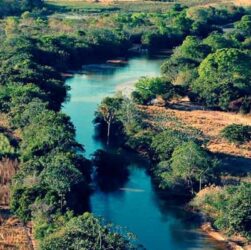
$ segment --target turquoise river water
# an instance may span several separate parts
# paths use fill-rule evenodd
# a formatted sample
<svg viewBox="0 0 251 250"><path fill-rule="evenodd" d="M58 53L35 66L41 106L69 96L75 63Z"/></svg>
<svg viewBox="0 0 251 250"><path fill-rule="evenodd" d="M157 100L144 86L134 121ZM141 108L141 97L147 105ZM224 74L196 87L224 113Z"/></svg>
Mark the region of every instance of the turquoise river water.
<svg viewBox="0 0 251 250"><path fill-rule="evenodd" d="M214 250L221 249L215 242L210 239L200 231L197 222L191 220L191 214L185 211L172 200L166 200L161 198L159 194L155 190L150 177L147 173L144 167L146 163L131 153L124 152L129 162L129 176L115 189L108 191L101 191L98 187L90 198L90 208L93 213L98 216L102 216L106 221L120 225L136 235L139 243L144 245L147 250ZM94 115L97 106L104 97L108 95L113 95L117 90L130 88L135 81L143 76L156 76L160 74L160 69L161 59L143 56L129 59L127 64L123 66L114 66L104 63L88 65L83 66L81 73L77 73L72 77L67 79L67 84L71 87L70 94L70 99L65 105L63 110L70 116L76 128L78 142L84 145L86 150L85 155L89 158L98 149L103 149L107 150L103 142L95 136L95 128L93 123Z"/></svg>

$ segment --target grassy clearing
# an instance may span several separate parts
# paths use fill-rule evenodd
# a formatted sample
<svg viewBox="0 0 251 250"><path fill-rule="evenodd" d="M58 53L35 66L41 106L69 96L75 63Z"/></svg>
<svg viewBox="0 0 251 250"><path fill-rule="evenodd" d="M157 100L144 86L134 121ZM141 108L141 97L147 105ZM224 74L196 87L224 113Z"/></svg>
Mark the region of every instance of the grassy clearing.
<svg viewBox="0 0 251 250"><path fill-rule="evenodd" d="M133 1L111 2L102 2L98 3L78 0L69 1L63 0L58 1L54 0L49 0L45 1L51 6L62 8L69 11L80 12L85 12L89 13L90 12L117 12L121 11L132 12L136 12L140 11L145 12L149 11L152 12L163 12L169 9L173 4L174 3L168 3L160 2L159 1L157 5L156 2L151 2L135 1L131 2Z"/></svg>
<svg viewBox="0 0 251 250"><path fill-rule="evenodd" d="M157 116L170 117L175 117L182 123L192 127L202 132L204 136L209 140L207 146L210 151L216 153L229 155L237 157L243 157L251 159L251 142L246 143L240 146L235 145L224 140L220 135L221 130L228 125L233 124L233 123L247 125L251 125L251 116L244 116L240 114L233 113L220 111L203 110L198 107L191 105L189 110L189 103L184 102L177 105L175 109L167 109L160 107L153 107L151 106L146 108L146 112L152 116ZM184 111L184 107L188 109ZM166 124L166 128L170 125Z"/></svg>
<svg viewBox="0 0 251 250"><path fill-rule="evenodd" d="M177 3L183 4L189 6L193 6L223 4L249 5L251 5L250 0L189 0L191 1L183 0L178 0L170 2L143 1L135 0L126 0L128 1L121 0L117 1L107 0L101 0L98 2L94 2L83 0L46 0L47 4L53 5L55 6L71 8L76 9L98 9L96 10L105 9L111 9L117 8L121 10L130 11L134 11L138 10L142 11L150 9L151 10L163 11L173 5Z"/></svg>
<svg viewBox="0 0 251 250"><path fill-rule="evenodd" d="M163 13L169 10L174 4L179 3L190 7L193 6L204 6L227 5L241 5L246 6L251 5L251 0L189 0L191 1L183 0L177 0L173 2L163 2L136 0L126 0L128 1L120 0L116 1L110 0L101 0L98 2L93 2L85 0L45 0L47 5L59 12L71 12L81 14L85 14L92 13L96 14L101 13L128 12L126 13L141 12L152 12Z"/></svg>

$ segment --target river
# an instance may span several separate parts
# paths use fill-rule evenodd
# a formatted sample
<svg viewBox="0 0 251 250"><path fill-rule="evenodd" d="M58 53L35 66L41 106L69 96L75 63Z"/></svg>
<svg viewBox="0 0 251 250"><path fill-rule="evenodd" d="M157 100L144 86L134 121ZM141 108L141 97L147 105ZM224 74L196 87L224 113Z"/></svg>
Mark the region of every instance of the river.
<svg viewBox="0 0 251 250"><path fill-rule="evenodd" d="M163 200L154 189L151 180L144 167L146 163L138 157L128 152L123 152L129 160L129 176L118 185L115 189L108 191L101 191L98 187L90 198L90 206L93 213L98 216L102 216L105 220L122 226L136 235L139 243L144 245L148 250L194 250L198 249L203 250L213 250L220 249L215 242L210 239L200 231L196 222L191 222L191 214L185 211L172 200ZM119 89L125 89L142 76L156 76L160 74L160 66L162 59L143 56L142 57L132 58L128 60L128 64L123 66L114 66L102 63L83 66L83 72L74 74L74 76L67 79L67 84L71 87L70 94L70 99L64 106L63 111L70 116L76 128L77 140L85 146L85 154L88 159L98 149L103 149L108 150L103 142L95 136L95 128L93 124L94 114L97 106L104 97L108 95L112 95Z"/></svg>

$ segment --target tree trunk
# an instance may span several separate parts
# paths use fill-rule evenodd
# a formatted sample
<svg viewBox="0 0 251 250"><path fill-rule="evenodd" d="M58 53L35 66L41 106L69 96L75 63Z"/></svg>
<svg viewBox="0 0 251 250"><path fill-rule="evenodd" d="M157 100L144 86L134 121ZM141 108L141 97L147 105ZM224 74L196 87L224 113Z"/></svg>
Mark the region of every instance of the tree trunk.
<svg viewBox="0 0 251 250"><path fill-rule="evenodd" d="M200 175L199 186L199 191L201 191L202 187L202 177Z"/></svg>
<svg viewBox="0 0 251 250"><path fill-rule="evenodd" d="M63 194L61 192L60 197L60 206L62 212L63 206Z"/></svg>
<svg viewBox="0 0 251 250"><path fill-rule="evenodd" d="M99 234L99 250L102 250L102 237L101 226L98 226Z"/></svg>
<svg viewBox="0 0 251 250"><path fill-rule="evenodd" d="M109 118L109 121L107 123L107 145L109 145L110 135L111 124L111 120Z"/></svg>

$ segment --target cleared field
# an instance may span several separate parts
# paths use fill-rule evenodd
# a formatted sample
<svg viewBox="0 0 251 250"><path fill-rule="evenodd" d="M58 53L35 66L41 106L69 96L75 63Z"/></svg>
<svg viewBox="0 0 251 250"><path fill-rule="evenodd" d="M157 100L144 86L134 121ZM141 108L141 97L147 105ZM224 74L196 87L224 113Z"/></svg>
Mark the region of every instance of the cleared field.
<svg viewBox="0 0 251 250"><path fill-rule="evenodd" d="M99 13L100 12L113 12L120 11L133 12L144 11L159 12L163 12L166 10L168 10L173 3L163 2L153 2L133 1L135 0L129 1L115 1L117 2L109 1L92 2L77 0L70 1L64 0L57 1L55 0L47 0L46 2L50 5L56 7L63 8L66 10L82 12L95 12Z"/></svg>
<svg viewBox="0 0 251 250"><path fill-rule="evenodd" d="M202 6L209 7L207 6L226 5L239 5L246 6L251 5L251 0L189 0L178 0L174 2L147 1L133 0L119 0L115 1L111 0L99 0L95 1L81 0L44 0L50 8L55 9L56 12L64 13L68 12L69 13L73 12L74 14L85 15L91 14L110 13L125 12L129 13L138 12L144 12L148 13L152 12L163 13L167 12L175 3L179 3L190 7L193 6Z"/></svg>
<svg viewBox="0 0 251 250"><path fill-rule="evenodd" d="M47 3L52 5L71 8L82 9L91 9L96 8L94 9L117 8L126 10L130 11L139 8L138 10L153 9L169 8L172 4L179 3L189 6L204 5L229 4L233 4L247 6L251 5L251 0L189 0L191 1L185 0L180 0L169 2L150 1L120 0L99 0L95 1L77 0L46 0ZM133 1L133 6L132 4Z"/></svg>
<svg viewBox="0 0 251 250"><path fill-rule="evenodd" d="M157 117L161 117L164 122L166 116L167 118L174 117L178 120L175 121L177 126L188 126L196 129L202 132L204 136L208 140L207 147L211 152L239 157L243 157L251 159L251 142L238 146L228 142L221 137L220 134L221 130L226 126L234 123L238 124L249 125L251 126L251 115L245 116L239 114L227 112L219 111L204 110L198 106L193 105L188 102L184 102L175 106L175 108L169 108L157 107L151 106L142 108L153 118L152 120ZM170 123L168 121L165 125L165 121L162 126L170 127Z"/></svg>

